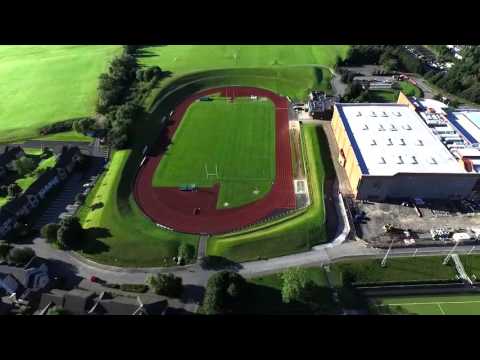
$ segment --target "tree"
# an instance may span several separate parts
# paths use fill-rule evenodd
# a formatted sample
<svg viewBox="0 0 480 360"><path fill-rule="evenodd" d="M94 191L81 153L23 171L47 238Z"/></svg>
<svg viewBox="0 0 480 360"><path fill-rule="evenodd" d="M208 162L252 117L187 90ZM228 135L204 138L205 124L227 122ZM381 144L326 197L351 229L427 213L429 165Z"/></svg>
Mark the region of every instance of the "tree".
<svg viewBox="0 0 480 360"><path fill-rule="evenodd" d="M0 185L0 197L6 197L8 194L8 187L6 185L2 185L1 187Z"/></svg>
<svg viewBox="0 0 480 360"><path fill-rule="evenodd" d="M183 243L179 246L178 251L178 257L182 259L186 262L187 262L191 261L194 257L195 253L195 249L191 244Z"/></svg>
<svg viewBox="0 0 480 360"><path fill-rule="evenodd" d="M283 281L282 290L282 296L283 302L288 303L297 300L301 299L303 291L307 283L306 272L303 268L290 268L285 271L281 276Z"/></svg>
<svg viewBox="0 0 480 360"><path fill-rule="evenodd" d="M95 130L96 120L92 118L83 118L78 120L74 121L72 126L75 131L79 133L85 134L89 131Z"/></svg>
<svg viewBox="0 0 480 360"><path fill-rule="evenodd" d="M62 220L59 227L57 231L57 240L63 247L70 248L74 248L78 246L83 238L84 234L84 230L81 225L79 219L76 217L70 217Z"/></svg>
<svg viewBox="0 0 480 360"><path fill-rule="evenodd" d="M49 315L71 315L71 313L67 310L61 307L54 306L54 307L49 308L46 314Z"/></svg>
<svg viewBox="0 0 480 360"><path fill-rule="evenodd" d="M16 248L12 250L11 249L9 256L9 260L21 266L25 265L35 256L35 252L30 248Z"/></svg>
<svg viewBox="0 0 480 360"><path fill-rule="evenodd" d="M40 232L42 237L46 239L48 243L53 243L57 241L57 236L58 230L60 227L60 225L55 223L51 223L47 224L42 227Z"/></svg>
<svg viewBox="0 0 480 360"><path fill-rule="evenodd" d="M182 278L174 276L174 275L170 273L168 274L158 274L155 276L151 276L148 281L149 285L153 288L156 294L171 297L180 297L183 291Z"/></svg>
<svg viewBox="0 0 480 360"><path fill-rule="evenodd" d="M30 229L29 225L21 221L16 221L14 225L14 230L15 238L20 238L24 237L28 235L30 231Z"/></svg>
<svg viewBox="0 0 480 360"><path fill-rule="evenodd" d="M8 186L8 191L7 189L8 196L13 198L18 196L18 195L22 193L22 188L15 182L9 185Z"/></svg>
<svg viewBox="0 0 480 360"><path fill-rule="evenodd" d="M0 259L4 259L3 260L7 259L10 252L13 247L10 245L4 242L0 242Z"/></svg>
<svg viewBox="0 0 480 360"><path fill-rule="evenodd" d="M14 161L14 168L15 170L21 177L32 172L36 167L36 164L34 160L28 157L24 156Z"/></svg>
<svg viewBox="0 0 480 360"><path fill-rule="evenodd" d="M240 274L230 271L221 271L211 276L208 281L202 306L203 313L208 314L221 314L230 313L235 310L235 306L239 304L246 291L246 281Z"/></svg>

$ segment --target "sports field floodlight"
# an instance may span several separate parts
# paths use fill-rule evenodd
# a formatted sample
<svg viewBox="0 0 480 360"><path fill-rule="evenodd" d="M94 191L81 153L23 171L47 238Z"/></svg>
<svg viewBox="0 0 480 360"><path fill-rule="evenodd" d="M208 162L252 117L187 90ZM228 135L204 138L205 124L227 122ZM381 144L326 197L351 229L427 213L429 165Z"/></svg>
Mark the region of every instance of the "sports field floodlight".
<svg viewBox="0 0 480 360"><path fill-rule="evenodd" d="M381 266L384 267L386 266L387 259L393 245L393 243L395 239L392 239L392 241L383 259L382 258Z"/></svg>
<svg viewBox="0 0 480 360"><path fill-rule="evenodd" d="M445 258L443 262L443 265L446 265L448 262L452 254L455 250L459 243L460 242L456 242L455 244Z"/></svg>

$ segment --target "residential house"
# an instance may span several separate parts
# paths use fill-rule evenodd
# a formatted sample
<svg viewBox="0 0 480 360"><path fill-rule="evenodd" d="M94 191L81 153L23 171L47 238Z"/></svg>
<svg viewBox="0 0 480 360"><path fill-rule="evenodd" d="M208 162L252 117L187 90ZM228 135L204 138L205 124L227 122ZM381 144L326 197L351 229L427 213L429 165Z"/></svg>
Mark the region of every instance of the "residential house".
<svg viewBox="0 0 480 360"><path fill-rule="evenodd" d="M107 292L103 292L98 296L94 292L80 289L76 289L69 291L54 289L47 293L42 294L37 314L40 315L46 315L49 309L55 306L63 308L68 312L75 315L162 315L168 307L167 299L143 295L137 297L119 296L113 296Z"/></svg>
<svg viewBox="0 0 480 360"><path fill-rule="evenodd" d="M37 180L19 197L10 201L2 207L2 212L0 212L0 238L8 235L12 230L17 219L30 215L33 209L37 208L42 200L45 199L49 192L57 186L63 181L67 179L70 174L74 171L76 164L81 160L81 150L77 147L64 147L61 153L58 157L55 167L47 170L37 178ZM18 149L16 153L20 153Z"/></svg>
<svg viewBox="0 0 480 360"><path fill-rule="evenodd" d="M0 277L0 289L2 289L10 296L14 296L16 301L27 302L37 298L44 291L48 290L51 284L51 280L49 275L48 264L48 260L38 257L33 257L25 266L24 268L20 268L9 266L2 266Z"/></svg>

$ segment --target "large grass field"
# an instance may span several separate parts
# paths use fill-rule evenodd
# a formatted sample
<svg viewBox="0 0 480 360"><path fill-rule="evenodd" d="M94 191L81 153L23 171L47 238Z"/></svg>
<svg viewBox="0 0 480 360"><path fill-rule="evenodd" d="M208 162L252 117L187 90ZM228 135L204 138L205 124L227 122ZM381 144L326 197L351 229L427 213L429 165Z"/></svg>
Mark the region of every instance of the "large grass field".
<svg viewBox="0 0 480 360"><path fill-rule="evenodd" d="M187 79L193 80L197 73L204 72L202 75L203 81L226 76L229 80L225 85L243 85L263 87L302 101L311 89L328 90L331 76L329 69L335 65L337 57L345 58L349 47L345 45L204 45L172 45L146 48L141 62L147 66L156 65L171 73L171 79L166 82L173 81L188 74Z"/></svg>
<svg viewBox="0 0 480 360"><path fill-rule="evenodd" d="M406 314L417 315L480 315L480 295L477 294L473 295L467 294L465 295L445 295L423 296L394 297L384 298L378 298L374 300L378 312L386 314L397 314L408 315Z"/></svg>
<svg viewBox="0 0 480 360"><path fill-rule="evenodd" d="M85 116L93 115L97 94L98 76L106 70L108 64L113 57L121 52L121 46L90 45L86 46L66 45L30 46L5 46L0 46L0 112L0 142L14 141L36 136L40 127L63 120Z"/></svg>
<svg viewBox="0 0 480 360"><path fill-rule="evenodd" d="M221 183L217 208L230 208L240 206L263 197L271 188L275 175L275 109L271 101L258 101L242 98L230 102L223 98L214 98L214 101L197 101L190 106L174 136L172 142L157 169L153 179L153 186L178 186L182 184L195 184L202 187L210 187L217 183ZM205 166L210 173L215 173L215 167L218 166L218 176L207 176Z"/></svg>
<svg viewBox="0 0 480 360"><path fill-rule="evenodd" d="M325 209L323 197L324 176L332 174L331 160L329 156L328 144L322 135L317 134L317 128L313 125L304 125L303 129L305 153L306 154L308 175L312 204L309 208L287 218L242 232L238 233L215 236L209 239L207 249L209 255L223 256L235 261L246 261L285 255L291 253L307 251L314 245L327 241L325 225Z"/></svg>

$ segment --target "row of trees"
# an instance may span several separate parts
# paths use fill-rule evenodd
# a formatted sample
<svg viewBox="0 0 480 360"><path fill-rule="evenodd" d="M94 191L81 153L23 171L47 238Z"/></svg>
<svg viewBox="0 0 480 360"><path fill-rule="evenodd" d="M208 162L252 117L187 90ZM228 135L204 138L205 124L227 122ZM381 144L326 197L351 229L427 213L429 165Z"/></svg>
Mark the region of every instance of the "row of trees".
<svg viewBox="0 0 480 360"><path fill-rule="evenodd" d="M382 65L388 72L393 71L402 71L423 74L425 70L422 62L414 56L405 50L403 46L383 45L354 45L349 50L345 60L340 61L338 65L347 66L360 66L369 64Z"/></svg>
<svg viewBox="0 0 480 360"><path fill-rule="evenodd" d="M152 88L163 75L162 71L158 66L147 68L141 68L137 61L137 54L141 46L133 45L125 45L121 55L113 59L109 67L108 72L101 75L99 79L98 93L97 112L105 117L110 143L115 149L123 149L129 146L132 134L132 125L144 115L144 110L141 104L141 95ZM77 125L81 128L85 126L89 127L90 123Z"/></svg>
<svg viewBox="0 0 480 360"><path fill-rule="evenodd" d="M457 61L448 71L438 72L429 71L425 74L425 78L440 88L445 90L450 93L460 96L468 100L476 103L480 103L480 46L469 46L462 52L463 58L461 61Z"/></svg>

